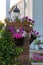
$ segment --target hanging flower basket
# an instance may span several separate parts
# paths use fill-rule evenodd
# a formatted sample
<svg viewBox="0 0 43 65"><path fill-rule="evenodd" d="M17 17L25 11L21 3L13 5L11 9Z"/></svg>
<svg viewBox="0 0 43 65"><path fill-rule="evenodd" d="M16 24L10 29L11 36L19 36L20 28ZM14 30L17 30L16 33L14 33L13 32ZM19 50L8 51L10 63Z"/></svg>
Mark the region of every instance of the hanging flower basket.
<svg viewBox="0 0 43 65"><path fill-rule="evenodd" d="M30 34L31 34L30 41L31 44L38 36L39 32L37 32L34 30L32 30Z"/></svg>
<svg viewBox="0 0 43 65"><path fill-rule="evenodd" d="M13 38L16 45L20 46L24 44L24 39L26 36L26 31L22 28L14 30L16 29L14 27L10 27L10 30L12 34L12 38Z"/></svg>
<svg viewBox="0 0 43 65"><path fill-rule="evenodd" d="M35 36L31 34L30 43L34 42L32 41L36 39L36 36Z"/></svg>

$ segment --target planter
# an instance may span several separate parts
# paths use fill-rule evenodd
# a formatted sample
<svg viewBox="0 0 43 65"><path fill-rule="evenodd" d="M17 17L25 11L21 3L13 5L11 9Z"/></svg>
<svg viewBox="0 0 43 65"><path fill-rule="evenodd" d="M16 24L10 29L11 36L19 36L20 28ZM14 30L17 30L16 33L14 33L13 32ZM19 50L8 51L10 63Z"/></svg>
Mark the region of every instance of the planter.
<svg viewBox="0 0 43 65"><path fill-rule="evenodd" d="M34 29L33 28L32 26L31 28L29 22L18 22L20 23L16 22L9 22L8 24L7 22L6 29L7 29L12 26L16 28L14 29L19 29L20 27L25 29L26 32L29 32Z"/></svg>
<svg viewBox="0 0 43 65"><path fill-rule="evenodd" d="M37 37L31 34L30 43L31 44L36 38Z"/></svg>
<svg viewBox="0 0 43 65"><path fill-rule="evenodd" d="M17 46L22 46L24 43L24 38L17 38L19 39L14 38L14 41Z"/></svg>

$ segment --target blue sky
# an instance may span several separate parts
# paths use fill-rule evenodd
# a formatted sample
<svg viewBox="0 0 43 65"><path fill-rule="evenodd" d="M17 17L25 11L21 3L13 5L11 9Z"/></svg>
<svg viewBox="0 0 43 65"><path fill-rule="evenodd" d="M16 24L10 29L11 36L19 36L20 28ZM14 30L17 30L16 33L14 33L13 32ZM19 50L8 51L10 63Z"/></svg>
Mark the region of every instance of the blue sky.
<svg viewBox="0 0 43 65"><path fill-rule="evenodd" d="M6 0L0 0L0 20L3 20L6 16ZM10 0L10 4L11 4L10 7L11 7L16 3L21 0ZM8 1L9 1L9 0L8 0Z"/></svg>

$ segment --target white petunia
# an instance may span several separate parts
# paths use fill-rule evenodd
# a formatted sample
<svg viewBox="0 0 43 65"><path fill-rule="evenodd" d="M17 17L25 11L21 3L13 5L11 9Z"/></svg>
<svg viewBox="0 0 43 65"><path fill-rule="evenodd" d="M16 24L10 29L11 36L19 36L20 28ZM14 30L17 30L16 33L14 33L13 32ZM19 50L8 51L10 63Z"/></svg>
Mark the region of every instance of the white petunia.
<svg viewBox="0 0 43 65"><path fill-rule="evenodd" d="M19 29L15 30L18 32L19 32Z"/></svg>
<svg viewBox="0 0 43 65"><path fill-rule="evenodd" d="M25 37L26 37L26 31L23 31L22 36Z"/></svg>

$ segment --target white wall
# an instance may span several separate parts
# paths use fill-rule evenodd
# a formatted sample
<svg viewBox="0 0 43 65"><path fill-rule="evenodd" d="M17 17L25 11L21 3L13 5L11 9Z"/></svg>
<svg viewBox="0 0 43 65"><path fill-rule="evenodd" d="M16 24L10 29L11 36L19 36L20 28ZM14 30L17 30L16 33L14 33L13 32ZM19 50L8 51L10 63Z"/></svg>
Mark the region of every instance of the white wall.
<svg viewBox="0 0 43 65"><path fill-rule="evenodd" d="M0 0L0 20L3 20L6 16L6 0Z"/></svg>
<svg viewBox="0 0 43 65"><path fill-rule="evenodd" d="M17 4L17 6L20 10L20 17L24 17L24 0L22 1L21 2Z"/></svg>
<svg viewBox="0 0 43 65"><path fill-rule="evenodd" d="M31 18L33 18L33 0L28 0L28 16Z"/></svg>
<svg viewBox="0 0 43 65"><path fill-rule="evenodd" d="M25 0L25 4L26 2L25 7L26 5L25 10L25 16L29 16L27 17L32 18L32 14L33 10L32 11L33 7L32 9L33 5L33 0Z"/></svg>

